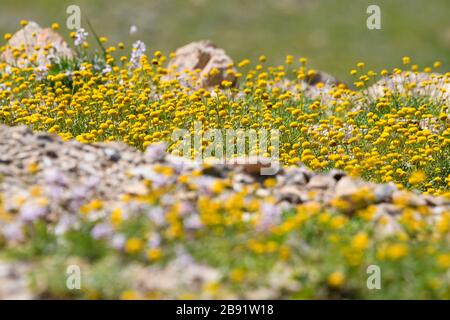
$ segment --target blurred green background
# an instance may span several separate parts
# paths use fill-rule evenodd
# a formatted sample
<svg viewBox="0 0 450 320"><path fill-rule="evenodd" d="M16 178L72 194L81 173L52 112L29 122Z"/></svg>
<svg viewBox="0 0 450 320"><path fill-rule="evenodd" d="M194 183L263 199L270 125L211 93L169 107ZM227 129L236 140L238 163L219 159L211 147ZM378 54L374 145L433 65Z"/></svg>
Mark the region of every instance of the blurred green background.
<svg viewBox="0 0 450 320"><path fill-rule="evenodd" d="M267 55L271 63L282 62L286 54L308 57L312 67L326 71L348 81L350 77L348 72L358 60L364 60L370 68L390 68L400 64L402 55L408 55L421 66L429 65L436 60L442 60L445 72L450 65L450 0L215 0L130 0L122 1L100 0L0 0L0 33L15 32L21 19L33 20L44 26L57 22L61 23L63 35L68 33L65 27L67 5L79 4L83 15L89 17L98 34L107 36L113 42L122 41L130 43L138 39L144 40L149 51L160 49L167 53L186 43L201 39L209 39L225 49L236 62L244 58L255 58L262 54ZM381 7L382 30L369 30L366 26L367 6L374 3ZM130 25L138 26L138 31L134 36L129 35Z"/></svg>

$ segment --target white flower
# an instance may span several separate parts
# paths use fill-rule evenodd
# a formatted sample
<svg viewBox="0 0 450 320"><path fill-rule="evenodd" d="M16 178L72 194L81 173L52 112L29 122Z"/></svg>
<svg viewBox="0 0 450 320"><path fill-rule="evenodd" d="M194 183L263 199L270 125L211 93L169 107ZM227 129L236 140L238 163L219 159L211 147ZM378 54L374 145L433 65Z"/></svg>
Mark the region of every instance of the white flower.
<svg viewBox="0 0 450 320"><path fill-rule="evenodd" d="M104 74L112 72L112 69L110 65L108 64L103 68L102 73L103 74Z"/></svg>
<svg viewBox="0 0 450 320"><path fill-rule="evenodd" d="M84 43L87 38L88 34L83 28L77 29L74 41L75 46L80 46Z"/></svg>
<svg viewBox="0 0 450 320"><path fill-rule="evenodd" d="M138 30L137 26L133 25L130 27L130 32L129 30L130 35L132 35L136 34Z"/></svg>
<svg viewBox="0 0 450 320"><path fill-rule="evenodd" d="M138 40L133 44L133 48L131 53L130 64L130 68L133 69L140 67L140 60L141 58L144 54L146 50L146 46L145 45L142 41Z"/></svg>
<svg viewBox="0 0 450 320"><path fill-rule="evenodd" d="M45 80L47 76L48 70L46 66L40 66L35 69L36 79L39 81Z"/></svg>
<svg viewBox="0 0 450 320"><path fill-rule="evenodd" d="M122 234L115 234L110 241L111 246L116 249L119 250L123 249L124 243L125 245L126 237Z"/></svg>
<svg viewBox="0 0 450 320"><path fill-rule="evenodd" d="M150 248L158 248L160 246L161 242L161 238L159 234L157 233L153 233L150 237L148 244Z"/></svg>

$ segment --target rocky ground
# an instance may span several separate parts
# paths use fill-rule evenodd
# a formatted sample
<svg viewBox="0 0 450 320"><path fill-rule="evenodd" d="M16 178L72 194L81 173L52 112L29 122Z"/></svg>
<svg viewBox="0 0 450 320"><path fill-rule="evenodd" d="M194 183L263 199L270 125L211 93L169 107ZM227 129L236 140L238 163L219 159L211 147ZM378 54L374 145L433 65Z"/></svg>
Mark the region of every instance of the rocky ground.
<svg viewBox="0 0 450 320"><path fill-rule="evenodd" d="M394 184L376 184L345 176L345 172L333 170L326 174L314 173L303 167L291 167L283 168L274 175L277 181L276 187L266 188L261 184L266 179L274 177L259 175L259 169L264 166L253 158L246 159L248 163L209 165L204 165L182 158L166 154L164 144L151 145L146 152L141 152L123 143L110 142L89 144L83 144L74 140L62 141L58 136L46 133L33 133L28 127L10 127L2 125L0 129L0 174L2 178L0 188L5 199L10 199L14 195L31 186L58 183L67 187L84 185L94 191L91 195L111 202L118 201L123 194L139 194L142 190L144 179L156 180L158 176L152 176L155 166L166 165L173 168L178 175L200 169L205 178L220 179L231 175L233 179L232 189L237 192L247 185L261 183L260 189L256 192L265 196L271 195L275 197L280 205L306 203L310 201L318 201L326 205L336 198L345 198L362 190L367 190L374 194L372 201L377 207L381 214L388 213L395 215L395 209L391 205L396 198L407 196L412 205L419 206L424 205L429 206L436 215L450 208L450 201L446 199L397 190ZM189 197L194 199L199 196L191 193Z"/></svg>

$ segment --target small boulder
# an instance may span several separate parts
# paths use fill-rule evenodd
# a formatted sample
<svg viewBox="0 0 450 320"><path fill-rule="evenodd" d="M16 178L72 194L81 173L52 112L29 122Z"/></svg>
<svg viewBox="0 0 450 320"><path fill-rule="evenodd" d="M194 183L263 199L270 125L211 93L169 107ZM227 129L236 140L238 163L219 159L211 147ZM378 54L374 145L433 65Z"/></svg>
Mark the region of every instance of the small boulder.
<svg viewBox="0 0 450 320"><path fill-rule="evenodd" d="M64 40L59 34L50 28L41 28L36 22L29 22L25 27L16 32L8 42L5 49L0 58L7 63L12 65L16 65L20 67L25 67L30 65L30 59L34 54L36 64L41 67L51 62L51 60L65 57L70 59L73 55L73 53ZM24 59L23 54L27 54Z"/></svg>
<svg viewBox="0 0 450 320"><path fill-rule="evenodd" d="M280 163L273 161L269 158L257 156L244 156L230 159L226 159L225 164L230 166L238 171L243 172L247 174L256 176L263 175L274 175L279 172L280 167Z"/></svg>
<svg viewBox="0 0 450 320"><path fill-rule="evenodd" d="M338 181L336 185L335 192L335 196L339 198L343 198L348 197L355 193L359 191L361 187L361 183L360 182L355 180L350 177L344 177Z"/></svg>
<svg viewBox="0 0 450 320"><path fill-rule="evenodd" d="M333 177L324 175L316 175L309 181L308 186L309 189L324 189L324 190L333 188L335 186L336 182Z"/></svg>
<svg viewBox="0 0 450 320"><path fill-rule="evenodd" d="M278 197L280 201L288 201L289 203L298 204L302 203L308 200L307 195L307 191L295 186L290 185L282 187L280 190L277 190Z"/></svg>
<svg viewBox="0 0 450 320"><path fill-rule="evenodd" d="M448 74L444 74L406 71L404 72L384 77L359 95L362 97L366 97L370 100L376 101L376 99L385 98L388 94L403 95L414 97L432 99L448 104L450 103L450 84L448 83L450 78Z"/></svg>
<svg viewBox="0 0 450 320"><path fill-rule="evenodd" d="M320 83L324 84L325 85L332 85L336 86L342 83L339 81L333 76L325 72L321 71L316 71L312 73L307 75L306 74L304 81L308 83L310 86L314 86Z"/></svg>
<svg viewBox="0 0 450 320"><path fill-rule="evenodd" d="M168 68L180 73L181 73L187 70L192 71L199 69L200 71L200 86L206 88L213 87L217 85L221 85L222 81L226 80L231 82L233 87L236 83L236 77L234 74L236 70L233 67L233 60L226 54L224 50L216 47L212 42L205 40L202 41L193 42L176 50L174 58L169 61Z"/></svg>

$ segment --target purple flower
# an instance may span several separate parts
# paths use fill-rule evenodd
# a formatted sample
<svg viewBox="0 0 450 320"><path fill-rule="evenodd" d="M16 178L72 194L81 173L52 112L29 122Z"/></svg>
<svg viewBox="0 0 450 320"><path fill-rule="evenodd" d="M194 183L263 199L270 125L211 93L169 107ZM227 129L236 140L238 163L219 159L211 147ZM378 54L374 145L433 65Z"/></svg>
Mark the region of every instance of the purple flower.
<svg viewBox="0 0 450 320"><path fill-rule="evenodd" d="M21 208L20 213L21 218L25 221L34 221L43 216L47 213L47 207L44 207L36 203L27 203Z"/></svg>
<svg viewBox="0 0 450 320"><path fill-rule="evenodd" d="M197 230L203 227L203 225L200 218L198 214L195 214L191 215L187 218L184 221L184 225L187 229L196 230Z"/></svg>
<svg viewBox="0 0 450 320"><path fill-rule="evenodd" d="M100 178L97 176L88 176L84 182L84 186L88 189L86 190L91 190L95 188L98 184L100 182Z"/></svg>
<svg viewBox="0 0 450 320"><path fill-rule="evenodd" d="M58 185L62 186L66 185L66 181L65 177L61 171L55 168L51 168L51 169L46 170L44 174L44 178L46 183L52 185Z"/></svg>
<svg viewBox="0 0 450 320"><path fill-rule="evenodd" d="M58 222L58 223L55 228L55 234L57 235L61 235L68 231L68 230L74 226L77 220L76 219L74 216L73 216L66 215L62 216Z"/></svg>
<svg viewBox="0 0 450 320"><path fill-rule="evenodd" d="M62 198L64 193L64 191L63 187L57 185L53 185L49 187L48 192L50 199L51 199L55 202L56 202Z"/></svg>
<svg viewBox="0 0 450 320"><path fill-rule="evenodd" d="M164 211L161 207L157 206L159 207L154 207L149 210L148 215L149 219L157 226L161 226L164 225L165 221L165 216Z"/></svg>
<svg viewBox="0 0 450 320"><path fill-rule="evenodd" d="M148 244L150 248L158 248L160 246L161 242L161 238L159 234L157 233L153 233L150 237Z"/></svg>
<svg viewBox="0 0 450 320"><path fill-rule="evenodd" d="M122 234L115 234L111 240L111 246L114 248L118 250L122 250L125 244L126 239L124 235Z"/></svg>
<svg viewBox="0 0 450 320"><path fill-rule="evenodd" d="M192 203L191 203L187 201L182 201L180 205L180 212L181 216L182 216L193 213L195 209L194 210L194 205L193 207Z"/></svg>
<svg viewBox="0 0 450 320"><path fill-rule="evenodd" d="M279 222L281 214L281 209L276 205L268 203L263 203L260 210L261 214L261 217L259 222L257 226L257 230L262 231L266 231L271 227Z"/></svg>
<svg viewBox="0 0 450 320"><path fill-rule="evenodd" d="M201 176L196 178L195 178L194 182L201 192L211 193L211 191L212 187L217 180L217 179L212 177L206 176Z"/></svg>
<svg viewBox="0 0 450 320"><path fill-rule="evenodd" d="M79 199L71 199L68 204L68 210L71 212L78 213L78 211L83 204L83 201Z"/></svg>
<svg viewBox="0 0 450 320"><path fill-rule="evenodd" d="M5 237L8 241L23 241L24 239L24 235L22 229L22 224L18 222L17 222L6 225L3 230L3 233Z"/></svg>
<svg viewBox="0 0 450 320"><path fill-rule="evenodd" d="M81 200L86 198L88 194L88 190L85 187L77 186L78 187L74 187L71 191L71 197L72 199L76 199Z"/></svg>
<svg viewBox="0 0 450 320"><path fill-rule="evenodd" d="M192 257L182 246L179 246L175 248L175 253L176 257L173 262L174 264L179 266L185 268L194 263L194 259Z"/></svg>
<svg viewBox="0 0 450 320"><path fill-rule="evenodd" d="M163 194L165 195L162 195L160 199L160 203L164 205L169 205L173 204L175 200L173 195L167 194Z"/></svg>
<svg viewBox="0 0 450 320"><path fill-rule="evenodd" d="M91 232L91 236L95 239L107 238L108 237L112 234L113 230L111 226L108 224L104 223L100 223L96 225L95 226Z"/></svg>
<svg viewBox="0 0 450 320"><path fill-rule="evenodd" d="M70 199L68 205L68 209L72 212L77 212L79 209L83 204L89 193L86 187L84 187L78 186L70 190Z"/></svg>

